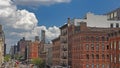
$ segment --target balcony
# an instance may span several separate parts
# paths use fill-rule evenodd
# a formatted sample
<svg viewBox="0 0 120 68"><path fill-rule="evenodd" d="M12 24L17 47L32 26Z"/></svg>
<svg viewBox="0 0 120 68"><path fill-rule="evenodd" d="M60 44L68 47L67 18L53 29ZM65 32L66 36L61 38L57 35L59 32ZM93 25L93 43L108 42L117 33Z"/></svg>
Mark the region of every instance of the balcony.
<svg viewBox="0 0 120 68"><path fill-rule="evenodd" d="M62 59L67 59L67 56L62 56Z"/></svg>
<svg viewBox="0 0 120 68"><path fill-rule="evenodd" d="M65 63L61 63L62 68L63 67L67 67L67 64Z"/></svg>
<svg viewBox="0 0 120 68"><path fill-rule="evenodd" d="M67 48L63 48L63 51L67 51Z"/></svg>

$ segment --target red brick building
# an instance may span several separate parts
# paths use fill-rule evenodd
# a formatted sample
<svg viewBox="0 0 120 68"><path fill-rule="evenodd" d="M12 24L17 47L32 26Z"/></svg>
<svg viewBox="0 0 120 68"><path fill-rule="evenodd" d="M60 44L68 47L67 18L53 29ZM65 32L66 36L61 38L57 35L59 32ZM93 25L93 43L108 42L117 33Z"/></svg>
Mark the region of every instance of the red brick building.
<svg viewBox="0 0 120 68"><path fill-rule="evenodd" d="M38 47L40 43L39 41L36 41L32 42L32 44L28 47L30 47L29 56L30 59L38 58L39 57L38 54Z"/></svg>
<svg viewBox="0 0 120 68"><path fill-rule="evenodd" d="M52 66L54 67L58 67L60 64L60 58L61 60L60 51L61 53L60 48L61 48L60 45L60 37L57 38L53 40L52 39L53 44L52 53L53 57L52 55L52 63L53 61Z"/></svg>
<svg viewBox="0 0 120 68"><path fill-rule="evenodd" d="M110 55L111 53L110 57L111 55L110 62L111 68L120 68L120 29L118 28L108 34L109 38L110 48Z"/></svg>
<svg viewBox="0 0 120 68"><path fill-rule="evenodd" d="M109 29L105 28L101 28L91 27L87 27L87 26L86 22L80 22L80 26L76 26L72 25L70 26L71 30L71 32L69 32L70 39L69 39L70 41L68 42L72 43L68 46L71 46L72 62L72 68L109 68L110 66L110 61L109 57L110 59L109 46L108 39L106 31Z"/></svg>

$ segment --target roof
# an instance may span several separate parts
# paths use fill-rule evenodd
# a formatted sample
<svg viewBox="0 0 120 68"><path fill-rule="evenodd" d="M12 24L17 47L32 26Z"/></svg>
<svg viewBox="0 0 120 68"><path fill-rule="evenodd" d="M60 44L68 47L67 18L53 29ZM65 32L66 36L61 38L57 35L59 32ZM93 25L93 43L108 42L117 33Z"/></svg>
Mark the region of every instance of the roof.
<svg viewBox="0 0 120 68"><path fill-rule="evenodd" d="M62 29L66 27L67 27L68 24L64 24L64 25L59 28Z"/></svg>

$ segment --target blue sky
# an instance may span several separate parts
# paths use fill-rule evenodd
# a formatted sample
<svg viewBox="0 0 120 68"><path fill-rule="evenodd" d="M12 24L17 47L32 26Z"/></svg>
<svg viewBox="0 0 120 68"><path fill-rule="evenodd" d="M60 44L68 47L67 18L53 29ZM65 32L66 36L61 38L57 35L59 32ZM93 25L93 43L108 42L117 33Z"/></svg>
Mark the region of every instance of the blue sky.
<svg viewBox="0 0 120 68"><path fill-rule="evenodd" d="M104 14L110 11L120 7L120 0L102 0L104 1L98 0L73 0L69 3L61 3L47 6L41 5L36 7L26 6L28 7L24 6L19 6L20 10L22 7L22 9L26 9L31 12L35 13L36 16L39 22L38 25L44 25L48 27L55 25L59 27L60 26L64 24L67 20L68 17L73 18L80 18L84 17L87 12L92 12L96 14Z"/></svg>

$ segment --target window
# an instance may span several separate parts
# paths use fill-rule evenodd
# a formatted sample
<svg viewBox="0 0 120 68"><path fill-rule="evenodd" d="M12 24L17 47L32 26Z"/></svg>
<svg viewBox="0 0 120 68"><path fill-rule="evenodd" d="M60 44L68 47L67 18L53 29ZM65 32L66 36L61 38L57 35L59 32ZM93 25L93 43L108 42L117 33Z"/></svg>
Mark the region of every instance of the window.
<svg viewBox="0 0 120 68"><path fill-rule="evenodd" d="M102 50L105 50L104 43L102 45Z"/></svg>
<svg viewBox="0 0 120 68"><path fill-rule="evenodd" d="M110 66L111 65L107 64L107 68L110 68Z"/></svg>
<svg viewBox="0 0 120 68"><path fill-rule="evenodd" d="M112 19L114 14L112 13L111 13L111 17Z"/></svg>
<svg viewBox="0 0 120 68"><path fill-rule="evenodd" d="M107 59L109 59L109 55L107 55Z"/></svg>
<svg viewBox="0 0 120 68"><path fill-rule="evenodd" d="M105 68L105 66L106 65L102 64L102 68Z"/></svg>
<svg viewBox="0 0 120 68"><path fill-rule="evenodd" d="M112 61L112 54L111 56L111 63Z"/></svg>
<svg viewBox="0 0 120 68"><path fill-rule="evenodd" d="M117 15L117 12L114 12L114 17L118 16Z"/></svg>
<svg viewBox="0 0 120 68"><path fill-rule="evenodd" d="M99 59L99 55L97 53L96 58L97 59Z"/></svg>
<svg viewBox="0 0 120 68"><path fill-rule="evenodd" d="M111 50L112 48L112 41L111 43Z"/></svg>
<svg viewBox="0 0 120 68"><path fill-rule="evenodd" d="M96 45L96 49L98 52L99 48L99 44Z"/></svg>
<svg viewBox="0 0 120 68"><path fill-rule="evenodd" d="M102 40L103 41L105 41L105 37L103 35Z"/></svg>
<svg viewBox="0 0 120 68"><path fill-rule="evenodd" d="M97 35L96 40L97 41L99 41L99 37Z"/></svg>
<svg viewBox="0 0 120 68"><path fill-rule="evenodd" d="M107 51L109 49L109 45L107 45Z"/></svg>
<svg viewBox="0 0 120 68"><path fill-rule="evenodd" d="M94 59L94 54L92 54L92 59Z"/></svg>
<svg viewBox="0 0 120 68"><path fill-rule="evenodd" d="M102 55L102 59L105 59L105 57L103 53Z"/></svg>
<svg viewBox="0 0 120 68"><path fill-rule="evenodd" d="M119 63L120 61L120 53L119 55Z"/></svg>
<svg viewBox="0 0 120 68"><path fill-rule="evenodd" d="M91 44L91 49L94 50L94 44Z"/></svg>
<svg viewBox="0 0 120 68"><path fill-rule="evenodd" d="M89 68L89 64L86 64L86 68Z"/></svg>
<svg viewBox="0 0 120 68"><path fill-rule="evenodd" d="M120 40L119 42L119 51L120 49Z"/></svg>
<svg viewBox="0 0 120 68"><path fill-rule="evenodd" d="M94 37L92 35L91 40L93 43L94 41Z"/></svg>
<svg viewBox="0 0 120 68"><path fill-rule="evenodd" d="M89 41L89 37L87 35L86 37L86 41Z"/></svg>
<svg viewBox="0 0 120 68"><path fill-rule="evenodd" d="M94 68L94 64L92 64L92 68Z"/></svg>
<svg viewBox="0 0 120 68"><path fill-rule="evenodd" d="M87 53L86 58L89 59L89 55Z"/></svg>
<svg viewBox="0 0 120 68"><path fill-rule="evenodd" d="M114 48L116 51L116 42L114 40Z"/></svg>
<svg viewBox="0 0 120 68"><path fill-rule="evenodd" d="M90 45L86 44L86 50L89 50L89 46Z"/></svg>
<svg viewBox="0 0 120 68"><path fill-rule="evenodd" d="M99 64L96 64L96 68L99 68Z"/></svg>
<svg viewBox="0 0 120 68"><path fill-rule="evenodd" d="M116 63L116 55L114 58L114 62Z"/></svg>

